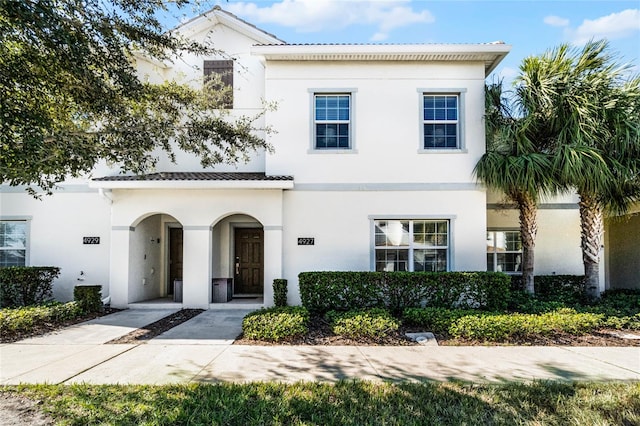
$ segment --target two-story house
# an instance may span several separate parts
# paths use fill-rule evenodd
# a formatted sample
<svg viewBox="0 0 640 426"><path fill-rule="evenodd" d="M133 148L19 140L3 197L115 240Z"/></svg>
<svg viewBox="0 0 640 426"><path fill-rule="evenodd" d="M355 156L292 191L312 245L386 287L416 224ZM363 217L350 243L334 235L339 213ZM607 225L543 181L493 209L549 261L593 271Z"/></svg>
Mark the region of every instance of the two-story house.
<svg viewBox="0 0 640 426"><path fill-rule="evenodd" d="M143 176L126 176L106 167L97 167L90 179L65 182L54 194L38 202L21 189L2 186L0 220L0 266L14 264L61 266L62 275L55 285L55 296L70 300L73 286L80 283L100 284L114 307L145 307L149 301L188 308L209 308L213 302L226 302L229 298L220 296L229 287L234 303L245 302L254 306L272 305L272 280L285 277L289 284L289 303L298 304L297 276L301 271L324 270L431 271L499 270L518 274L521 260L517 211L504 205L500 194L489 194L473 177L472 170L484 151L484 80L511 49L501 42L482 44L330 45L290 45L217 7L175 29L184 35L200 41L208 40L225 53L215 57L189 56L173 63L160 63L138 58L139 77L157 82L172 79L198 84L206 73L218 73L233 89L231 116L260 112L264 100L277 102L277 109L266 114L261 125L271 126L276 132L267 136L274 153L257 152L248 163L203 169L195 157L179 154L176 165L162 158L156 172ZM578 215L575 199L547 201L541 205L536 265L537 273L582 273ZM224 288L220 294L211 281L218 278L231 279L215 282Z"/></svg>

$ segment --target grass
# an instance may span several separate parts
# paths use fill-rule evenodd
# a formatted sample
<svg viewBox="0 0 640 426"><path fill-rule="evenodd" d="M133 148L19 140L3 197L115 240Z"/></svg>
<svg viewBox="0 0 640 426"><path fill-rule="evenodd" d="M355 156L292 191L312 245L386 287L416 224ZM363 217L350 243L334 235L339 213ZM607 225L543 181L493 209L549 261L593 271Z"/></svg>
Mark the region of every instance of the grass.
<svg viewBox="0 0 640 426"><path fill-rule="evenodd" d="M287 384L270 383L169 385L165 386L117 385L32 385L0 387L2 393L22 396L39 402L38 406L62 425L112 424L117 425L385 425L463 424L502 425L525 424L537 425L584 424L640 424L640 383L572 383L550 382L514 383L495 385L479 385L456 383L412 383L398 384L357 381L347 381L334 384L307 383Z"/></svg>

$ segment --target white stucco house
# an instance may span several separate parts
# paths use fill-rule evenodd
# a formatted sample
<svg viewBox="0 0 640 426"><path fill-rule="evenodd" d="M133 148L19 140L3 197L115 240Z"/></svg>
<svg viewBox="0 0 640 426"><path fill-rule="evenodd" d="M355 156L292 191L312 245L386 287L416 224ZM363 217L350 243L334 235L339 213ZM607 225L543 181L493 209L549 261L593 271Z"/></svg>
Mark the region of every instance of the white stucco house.
<svg viewBox="0 0 640 426"><path fill-rule="evenodd" d="M471 172L484 151L484 80L512 48L502 42L481 44L329 45L288 44L217 7L175 29L190 38L210 41L227 54L216 57L189 57L167 64L138 59L140 77L157 83L166 80L201 81L204 72L227 72L225 82L233 86L232 115L260 112L264 100L277 102L277 110L267 113L262 122L277 131L267 137L275 152L257 152L248 163L203 169L197 158L179 154L176 165L162 157L155 172L142 176L127 176L105 166L97 167L89 178L68 180L52 195L36 200L19 187L0 186L0 267L15 264L59 266L63 269L53 295L62 300L71 299L75 284L100 284L114 307L178 306L188 308L206 308L245 303L251 306L269 306L273 304L272 283L277 277L289 280L289 304L298 304L297 275L304 270L371 270L442 271L498 270L519 273L518 212L476 182ZM579 216L575 197L541 204L535 267L538 274L582 274Z"/></svg>

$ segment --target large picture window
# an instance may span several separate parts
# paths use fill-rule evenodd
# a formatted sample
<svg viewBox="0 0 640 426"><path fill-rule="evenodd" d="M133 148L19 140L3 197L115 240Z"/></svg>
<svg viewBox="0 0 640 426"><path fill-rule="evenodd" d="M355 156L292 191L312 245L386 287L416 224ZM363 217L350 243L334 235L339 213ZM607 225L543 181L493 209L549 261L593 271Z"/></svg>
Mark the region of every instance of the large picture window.
<svg viewBox="0 0 640 426"><path fill-rule="evenodd" d="M460 147L459 134L459 95L455 94L423 94L423 149L455 149Z"/></svg>
<svg viewBox="0 0 640 426"><path fill-rule="evenodd" d="M502 231L498 230L487 232L487 270L492 271L503 272L513 274L522 274L522 246L519 231Z"/></svg>
<svg viewBox="0 0 640 426"><path fill-rule="evenodd" d="M314 97L314 148L319 150L326 149L347 149L351 148L351 94L315 94Z"/></svg>
<svg viewBox="0 0 640 426"><path fill-rule="evenodd" d="M28 228L27 221L0 221L0 267L15 266L27 266L27 232Z"/></svg>
<svg viewBox="0 0 640 426"><path fill-rule="evenodd" d="M375 220L375 271L448 271L449 257L449 220Z"/></svg>

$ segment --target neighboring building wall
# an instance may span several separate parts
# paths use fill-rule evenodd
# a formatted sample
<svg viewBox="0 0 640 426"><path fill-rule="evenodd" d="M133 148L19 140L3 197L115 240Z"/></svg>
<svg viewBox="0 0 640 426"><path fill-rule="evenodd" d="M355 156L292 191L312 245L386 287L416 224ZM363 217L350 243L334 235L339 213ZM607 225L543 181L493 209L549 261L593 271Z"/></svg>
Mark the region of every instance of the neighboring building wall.
<svg viewBox="0 0 640 426"><path fill-rule="evenodd" d="M636 212L623 217L615 217L607 219L605 225L605 249L607 253L607 288L631 288L640 289L640 212Z"/></svg>
<svg viewBox="0 0 640 426"><path fill-rule="evenodd" d="M107 296L109 292L110 208L108 201L100 196L97 190L90 191L85 187L69 187L57 190L53 196L43 195L40 200L16 189L6 187L0 190L0 219L29 218L28 257L29 261L27 266L55 266L61 268L61 274L54 284L54 297L61 301L73 300L73 288L77 285L102 285L102 296ZM83 244L83 237L100 237L100 243L88 245Z"/></svg>

